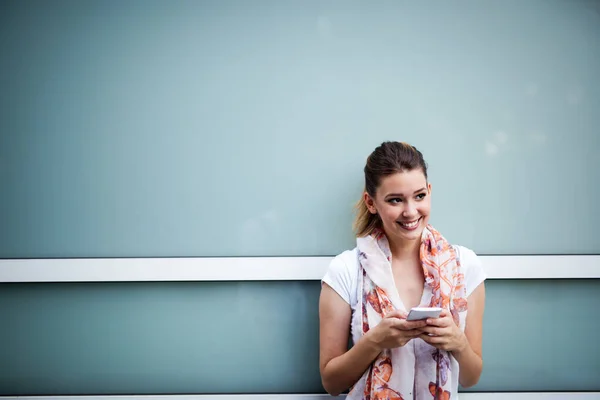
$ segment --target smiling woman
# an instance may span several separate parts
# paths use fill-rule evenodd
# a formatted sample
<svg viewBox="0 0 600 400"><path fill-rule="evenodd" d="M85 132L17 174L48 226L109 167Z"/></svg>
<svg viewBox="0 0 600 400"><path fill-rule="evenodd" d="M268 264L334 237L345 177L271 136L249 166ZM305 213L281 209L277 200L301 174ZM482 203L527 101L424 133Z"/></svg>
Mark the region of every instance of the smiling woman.
<svg viewBox="0 0 600 400"><path fill-rule="evenodd" d="M351 387L348 399L385 398L401 399L447 398L457 393L459 383L467 388L476 384L482 372L482 322L485 298L484 273L479 260L473 251L463 246L451 245L429 222L432 189L427 177L427 165L420 151L406 143L384 142L368 157L365 169L365 190L358 204L355 225L357 245L353 250L342 253L333 260L323 280L320 302L320 368L323 385L329 393L336 395ZM407 321L407 311L417 306L443 308L439 318L414 321ZM349 351L346 346L351 332L354 345Z"/></svg>
<svg viewBox="0 0 600 400"><path fill-rule="evenodd" d="M430 191L431 185L427 183L427 165L420 151L406 143L392 143L386 142L377 148L368 158L364 168L365 178L365 191L363 197L357 205L358 214L355 223L355 229L358 237L370 235L376 228L387 227L387 229L396 224L403 224L407 231L417 230L419 221L411 221L403 216L398 219L397 211L400 209L392 206L404 200L406 201L405 194L395 193L395 189L417 188L415 192L410 193L408 197L416 196L419 201L425 199ZM421 214L426 225L428 219L430 203L428 199L419 207L419 212L424 212L426 207L426 213ZM382 201L378 204L379 214L374 204L377 191L380 195L376 198ZM391 223L387 217L394 218ZM400 175L396 172L406 172ZM402 184L406 180L407 185ZM387 203L392 207L386 207ZM381 218L384 214L386 218Z"/></svg>

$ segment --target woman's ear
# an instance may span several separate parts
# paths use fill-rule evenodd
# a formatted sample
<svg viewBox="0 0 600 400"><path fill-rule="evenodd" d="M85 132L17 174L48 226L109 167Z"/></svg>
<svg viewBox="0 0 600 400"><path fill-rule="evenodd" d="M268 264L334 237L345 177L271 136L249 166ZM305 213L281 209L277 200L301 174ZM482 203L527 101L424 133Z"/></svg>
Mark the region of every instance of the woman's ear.
<svg viewBox="0 0 600 400"><path fill-rule="evenodd" d="M368 210L371 214L377 214L377 210L375 206L373 198L365 191L363 195L364 202Z"/></svg>

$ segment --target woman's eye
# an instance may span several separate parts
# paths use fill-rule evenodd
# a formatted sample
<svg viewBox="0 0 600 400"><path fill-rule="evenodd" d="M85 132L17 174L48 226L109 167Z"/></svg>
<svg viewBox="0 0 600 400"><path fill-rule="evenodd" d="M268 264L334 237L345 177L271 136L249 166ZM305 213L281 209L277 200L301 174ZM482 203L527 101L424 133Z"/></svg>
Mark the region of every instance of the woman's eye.
<svg viewBox="0 0 600 400"><path fill-rule="evenodd" d="M420 193L422 194L419 194L416 196L418 200L421 200L425 198L426 196L426 194L424 193Z"/></svg>
<svg viewBox="0 0 600 400"><path fill-rule="evenodd" d="M395 204L402 202L402 199L398 198L393 198L388 200L390 203Z"/></svg>

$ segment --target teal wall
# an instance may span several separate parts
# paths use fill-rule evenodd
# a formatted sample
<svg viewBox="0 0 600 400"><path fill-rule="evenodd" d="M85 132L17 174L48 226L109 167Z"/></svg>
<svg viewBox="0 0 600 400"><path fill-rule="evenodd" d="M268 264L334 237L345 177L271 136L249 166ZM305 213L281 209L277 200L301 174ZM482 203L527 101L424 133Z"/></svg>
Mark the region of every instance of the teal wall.
<svg viewBox="0 0 600 400"><path fill-rule="evenodd" d="M453 241L487 254L596 253L600 247L600 236L592 234L600 222L598 204L600 100L600 17L598 3L574 0L420 2L398 1L158 1L45 1L1 1L0 24L0 182L3 192L0 213L0 257L211 256L332 255L352 246L351 211L363 185L361 173L367 154L384 139L405 140L421 148L430 164L434 206L432 222Z"/></svg>
<svg viewBox="0 0 600 400"><path fill-rule="evenodd" d="M600 254L598 227L600 124L600 5L584 0L425 1L157 1L0 0L0 258L218 256L331 256L353 246L350 211L362 188L362 167L369 152L383 140L404 140L419 146L428 161L433 189L433 222L450 240L484 254ZM108 394L254 392L321 392L317 360L317 282L0 284L0 394ZM600 390L600 348L589 336L598 331L599 280L489 281L484 333L485 370L477 391L546 390Z"/></svg>
<svg viewBox="0 0 600 400"><path fill-rule="evenodd" d="M2 317L0 328L0 394L182 394L207 393L322 393L318 365L318 282L225 282L219 283L164 283L0 284L0 310ZM600 300L600 280L536 281L488 281L487 306L484 321L484 373L474 391L525 391L600 390L600 347L596 340L599 325L594 311Z"/></svg>

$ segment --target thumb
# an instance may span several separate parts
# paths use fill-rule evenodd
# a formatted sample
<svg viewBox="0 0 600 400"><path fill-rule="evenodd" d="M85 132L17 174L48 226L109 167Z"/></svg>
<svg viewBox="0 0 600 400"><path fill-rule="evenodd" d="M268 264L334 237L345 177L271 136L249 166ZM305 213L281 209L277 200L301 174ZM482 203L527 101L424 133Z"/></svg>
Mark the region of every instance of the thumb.
<svg viewBox="0 0 600 400"><path fill-rule="evenodd" d="M408 314L404 312L399 310L393 310L386 315L385 318L395 318L406 319L407 315Z"/></svg>

